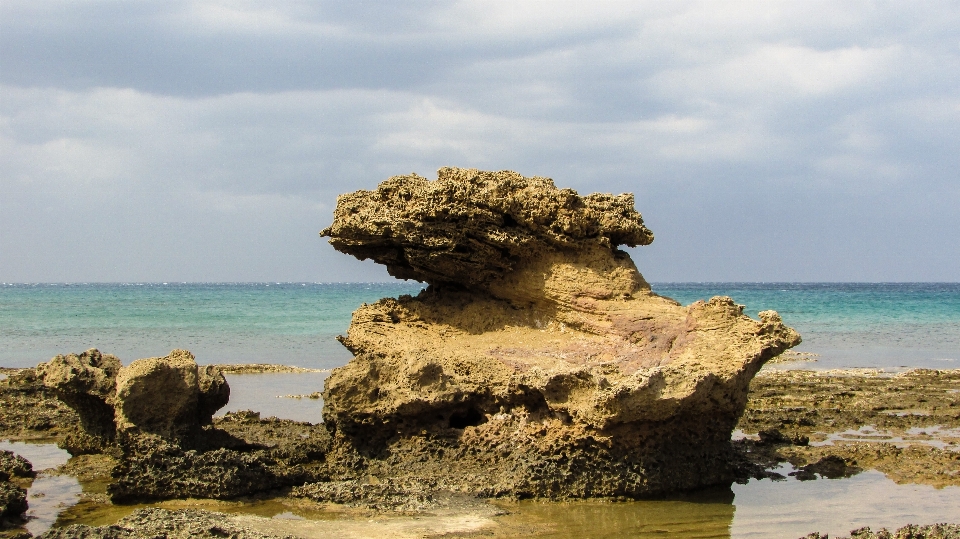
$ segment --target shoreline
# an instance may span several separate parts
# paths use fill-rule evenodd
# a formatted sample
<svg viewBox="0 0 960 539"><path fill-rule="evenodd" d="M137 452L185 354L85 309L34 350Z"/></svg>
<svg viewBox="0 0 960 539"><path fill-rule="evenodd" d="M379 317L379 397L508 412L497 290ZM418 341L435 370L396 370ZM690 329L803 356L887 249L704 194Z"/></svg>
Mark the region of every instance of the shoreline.
<svg viewBox="0 0 960 539"><path fill-rule="evenodd" d="M855 477L865 470L876 469L897 484L926 484L935 488L960 487L960 369L941 370L915 369L905 372L890 372L878 369L845 369L818 371L763 369L751 384L747 407L738 427L740 439L733 442L743 459L742 468L757 477L804 481ZM290 497L288 491L233 501L179 500L148 505L174 510L192 507L221 512L227 506L233 510L290 513L292 518L320 518L308 527L313 537L326 537L320 530L329 519L356 521L358 531L386 530L382 525L363 528L364 519L395 519L394 527L422 530L430 526L456 537L496 528L503 519L480 499L481 506L454 505L454 512L437 518L438 506L429 504L409 514L385 508L375 495L370 500L337 504L310 502L308 498ZM76 419L75 414L56 400L39 395L14 394L7 379L0 382L0 436L1 440L43 442L57 441ZM136 507L111 504L105 494L111 466L110 457L87 455L76 457L56 471L44 474L76 477L82 489L81 503L63 511L60 523L108 524L132 512ZM262 419L257 414L246 418L240 437L262 437L268 432L283 435L283 421ZM262 523L250 516L233 520L265 530L276 529L273 522ZM247 374L267 374L278 371L255 364ZM4 369L14 376L30 369ZM281 372L310 372L314 370L293 368ZM350 528L344 522L334 528L343 532ZM452 522L469 523L467 528L457 528ZM323 428L322 425L296 424L306 428ZM419 522L413 529L405 523L413 519Z"/></svg>

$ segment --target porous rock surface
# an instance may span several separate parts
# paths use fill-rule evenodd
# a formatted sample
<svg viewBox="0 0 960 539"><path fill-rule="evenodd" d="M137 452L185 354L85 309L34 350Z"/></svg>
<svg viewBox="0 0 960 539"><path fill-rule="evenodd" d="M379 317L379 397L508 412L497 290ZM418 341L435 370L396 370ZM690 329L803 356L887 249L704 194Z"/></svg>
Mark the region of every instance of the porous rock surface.
<svg viewBox="0 0 960 539"><path fill-rule="evenodd" d="M326 478L322 470L294 465L306 460L279 450L251 447L241 449L213 448L206 451L186 450L155 435L141 435L124 443L124 452L112 474L114 479L107 489L113 502L143 501L176 498L204 498L227 499Z"/></svg>
<svg viewBox="0 0 960 539"><path fill-rule="evenodd" d="M339 251L385 264L392 275L424 281L431 285L417 297L388 298L356 309L343 343L356 357L330 374L324 389L324 420L332 431L340 460L381 474L432 477L444 487L490 495L553 497L584 496L641 496L731 481L730 434L745 406L748 384L763 363L800 342L800 337L770 310L751 320L731 298L719 297L685 306L653 293L621 245L646 245L654 239L628 195L580 195L545 178L525 178L516 173L444 168L434 182L415 175L392 177L373 191L360 191L339 197L332 225L322 232Z"/></svg>
<svg viewBox="0 0 960 539"><path fill-rule="evenodd" d="M280 420L261 420L256 413L229 414L213 425L212 418L215 412L229 402L229 387L219 368L214 366L198 366L193 355L186 350L174 350L166 357L141 359L121 368L119 360L94 349L81 354L62 355L36 368L37 378L88 420L81 422L81 431L68 436L64 445L75 455L83 453L108 453L117 459L107 491L113 502L125 502L194 497L225 499L325 479L327 474L322 462L329 444L329 434L321 427Z"/></svg>
<svg viewBox="0 0 960 539"><path fill-rule="evenodd" d="M838 539L960 539L960 525L944 523L926 525L919 525L909 524L893 531L883 528L875 532L869 527L859 528L851 531L849 536L835 538ZM799 539L830 539L829 535L816 532Z"/></svg>
<svg viewBox="0 0 960 539"><path fill-rule="evenodd" d="M19 524L23 514L28 510L27 492L20 486L10 480L14 478L29 478L35 475L32 469L32 464L21 456L5 450L0 450L0 529L4 528L8 522L12 524Z"/></svg>
<svg viewBox="0 0 960 539"><path fill-rule="evenodd" d="M23 457L7 450L0 450L0 480L7 480L11 477L17 477L26 478L33 477L35 473L32 468L32 463Z"/></svg>
<svg viewBox="0 0 960 539"><path fill-rule="evenodd" d="M168 510L157 508L147 508L138 510L119 520L116 524L96 527L76 524L61 528L53 528L38 537L44 539L167 539L182 538L215 539L227 538L236 539L295 539L289 535L264 534L236 524L226 514L199 510Z"/></svg>
<svg viewBox="0 0 960 539"><path fill-rule="evenodd" d="M193 355L185 350L175 350L165 357L139 359L124 368L117 357L92 349L80 354L59 355L36 368L37 378L79 415L85 441L80 434L66 448L74 454L101 451L115 441L118 432L123 435L151 434L188 446L197 444L196 438L203 426L210 424L213 414L229 401L229 387L219 369L214 366L198 366Z"/></svg>
<svg viewBox="0 0 960 539"><path fill-rule="evenodd" d="M229 402L230 387L216 366L198 366L193 355L185 350L174 350L167 357L139 359L119 371L116 378L115 419L118 430L125 431L133 429L190 445L204 425L210 425L215 412Z"/></svg>
<svg viewBox="0 0 960 539"><path fill-rule="evenodd" d="M25 490L12 482L5 480L0 480L0 529L6 528L7 523L14 524L18 524L23 514L27 511L28 507L27 494Z"/></svg>
<svg viewBox="0 0 960 539"><path fill-rule="evenodd" d="M38 380L59 399L75 411L80 419L81 431L66 436L63 445L72 454L99 452L114 441L116 434L114 403L116 375L123 365L115 355L103 354L95 348L79 354L61 354L48 361L37 366L35 373Z"/></svg>

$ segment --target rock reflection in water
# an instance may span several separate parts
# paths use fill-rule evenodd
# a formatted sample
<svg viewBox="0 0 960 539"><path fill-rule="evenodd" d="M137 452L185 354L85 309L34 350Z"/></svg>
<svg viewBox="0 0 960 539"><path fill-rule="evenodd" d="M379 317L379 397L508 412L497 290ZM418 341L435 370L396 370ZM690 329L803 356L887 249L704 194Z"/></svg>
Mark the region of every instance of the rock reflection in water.
<svg viewBox="0 0 960 539"><path fill-rule="evenodd" d="M824 479L803 482L792 479L776 482L768 480L752 481L745 485L733 485L731 490L717 490L682 499L656 501L547 503L530 501L501 505L511 513L498 519L501 525L496 537L531 537L555 539L603 539L619 537L643 537L664 534L679 538L709 538L800 537L814 531L826 532L833 536L842 536L861 526L898 528L910 523L960 522L960 487L936 488L924 485L898 485L879 472L870 470L851 478L834 480ZM793 469L787 465L780 472L785 475Z"/></svg>
<svg viewBox="0 0 960 539"><path fill-rule="evenodd" d="M496 535L500 537L531 537L555 539L571 539L575 538L608 539L627 537L667 536L678 539L729 538L731 526L735 516L734 495L730 489L715 489L678 499L620 502L587 501L556 503L529 501L499 505L511 513L497 519L502 527Z"/></svg>
<svg viewBox="0 0 960 539"><path fill-rule="evenodd" d="M46 531L55 523L60 513L65 509L77 503L82 489L76 478L68 476L52 476L41 474L27 488L27 493L29 508L27 512L28 521L24 527L32 534L37 535ZM57 467L67 462L69 454L52 443L33 443L0 441L0 449L11 451L22 456L31 462L35 471L39 472Z"/></svg>
<svg viewBox="0 0 960 539"><path fill-rule="evenodd" d="M835 480L795 481L773 482L769 480L753 481L746 485L734 485L736 513L731 530L732 538L770 537L772 532L782 537L799 537L815 531L835 536L847 535L853 529L865 526L893 529L909 524L929 524L941 522L960 522L960 487L947 487L939 489L927 485L897 484L876 470L867 470L853 477ZM793 468L785 467L780 473L788 473Z"/></svg>

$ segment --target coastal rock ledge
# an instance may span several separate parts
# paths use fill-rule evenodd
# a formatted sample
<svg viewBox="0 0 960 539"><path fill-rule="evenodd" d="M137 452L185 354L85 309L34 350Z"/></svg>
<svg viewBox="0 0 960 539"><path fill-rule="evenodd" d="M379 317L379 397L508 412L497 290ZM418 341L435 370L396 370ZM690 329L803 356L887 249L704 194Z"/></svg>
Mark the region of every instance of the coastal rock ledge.
<svg viewBox="0 0 960 539"><path fill-rule="evenodd" d="M356 309L343 343L356 357L331 373L324 388L324 419L334 438L335 458L373 476L408 476L438 487L493 496L540 497L638 497L732 482L731 433L745 407L749 382L765 362L800 342L800 336L770 310L751 320L730 297L717 297L685 306L653 293L627 253L617 247L650 244L654 237L634 207L633 195L579 194L570 189L558 189L550 178L444 167L433 182L414 174L390 178L373 191L361 191L339 196L332 225L320 233L339 251L386 265L391 275L430 284L420 295L385 299Z"/></svg>

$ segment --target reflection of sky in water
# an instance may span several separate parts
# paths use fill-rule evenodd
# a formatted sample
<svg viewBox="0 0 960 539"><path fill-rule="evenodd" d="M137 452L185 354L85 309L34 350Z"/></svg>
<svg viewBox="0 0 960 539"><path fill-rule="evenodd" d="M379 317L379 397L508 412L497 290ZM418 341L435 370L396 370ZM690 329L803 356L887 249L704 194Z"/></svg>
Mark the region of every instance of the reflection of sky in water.
<svg viewBox="0 0 960 539"><path fill-rule="evenodd" d="M0 450L4 450L11 451L22 456L31 462L34 471L38 471L57 467L66 463L70 456L65 450L61 449L54 444L39 444L0 440Z"/></svg>
<svg viewBox="0 0 960 539"><path fill-rule="evenodd" d="M41 534L51 527L60 511L77 503L81 489L77 479L69 476L46 476L36 477L28 488L28 500L29 508L27 514L29 520L26 525L27 530L34 535ZM40 444L17 442L0 441L0 450L8 450L20 455L32 463L34 471L38 471L57 467L67 462L70 454L53 444Z"/></svg>
<svg viewBox="0 0 960 539"><path fill-rule="evenodd" d="M263 418L274 416L285 419L318 423L322 421L321 415L323 403L322 399L294 398L285 398L286 395L306 395L322 391L324 382L329 372L319 373L298 373L230 374L226 376L231 392L229 404L218 412L220 416L229 411L251 410L260 412Z"/></svg>
<svg viewBox="0 0 960 539"><path fill-rule="evenodd" d="M81 487L76 478L69 476L51 476L47 477L38 477L28 489L28 498L29 508L27 514L29 520L26 525L27 530L34 535L42 534L53 525L61 511L76 504L82 491Z"/></svg>
<svg viewBox="0 0 960 539"><path fill-rule="evenodd" d="M789 477L786 481L752 480L747 484L684 495L671 500L624 502L615 503L596 501L549 503L530 501L503 504L511 513L498 519L509 529L525 525L527 537L531 528L540 532L533 536L560 539L603 539L664 533L677 538L706 538L800 537L815 530L839 536L861 526L896 528L911 523L960 522L960 486L937 489L923 485L897 485L879 472L867 471L850 478L833 480L824 479L802 482ZM55 476L37 478L28 492L32 519L27 528L34 534L41 533L53 523L58 512L78 502L80 487L74 478ZM51 444L0 443L0 448L14 450L43 467L64 462L63 452ZM792 468L785 466L781 473L787 474ZM251 513L260 514L262 510L251 508ZM278 514L288 509L277 507ZM252 377L277 375L246 375Z"/></svg>
<svg viewBox="0 0 960 539"><path fill-rule="evenodd" d="M925 485L898 485L878 471L869 470L848 479L801 481L791 480L776 482L768 480L752 481L747 485L733 485L735 496L736 514L731 527L732 537L769 537L774 529L777 536L799 537L814 531L825 532L832 536L848 534L853 529L870 525L875 531L882 527L893 529L908 524L929 524L941 522L960 522L960 487L948 487L940 489Z"/></svg>
<svg viewBox="0 0 960 539"><path fill-rule="evenodd" d="M949 487L939 490L925 485L897 485L879 472L867 471L851 478L834 480L824 479L803 482L790 478L784 481L752 480L746 485L733 485L732 490L719 489L674 500L613 503L594 501L551 503L528 501L504 505L512 513L500 519L510 528L526 525L541 532L534 535L528 531L517 535L557 539L611 539L621 537L667 536L675 538L736 538L800 537L815 531L840 537L861 526L897 528L909 523L960 522L960 487ZM781 473L788 473L793 468L784 468Z"/></svg>

